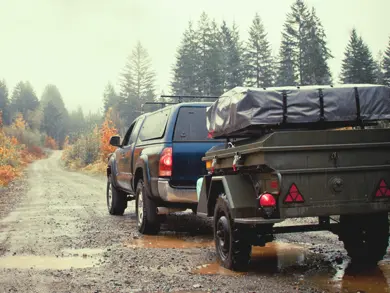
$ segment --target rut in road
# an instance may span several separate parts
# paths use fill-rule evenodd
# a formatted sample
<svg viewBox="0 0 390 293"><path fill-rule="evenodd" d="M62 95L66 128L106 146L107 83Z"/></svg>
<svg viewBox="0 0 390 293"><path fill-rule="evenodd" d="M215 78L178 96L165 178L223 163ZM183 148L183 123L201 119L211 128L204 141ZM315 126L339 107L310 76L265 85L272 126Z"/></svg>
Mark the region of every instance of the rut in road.
<svg viewBox="0 0 390 293"><path fill-rule="evenodd" d="M20 197L20 201L6 217L0 220L0 292L37 292L41 293L58 292L188 292L196 290L218 292L317 292L310 283L305 283L306 273L311 272L329 271L333 268L320 257L310 254L306 248L282 243L270 246L265 251L257 250L260 257L252 271L245 275L227 273L215 266L215 257L210 222L191 215L177 215L169 217L160 234L155 237L144 237L137 232L133 204L130 204L123 217L108 216L105 199L106 180L104 176L91 176L77 172L66 171L61 165L61 151L54 151L49 158L34 162L27 170L26 192L13 193L12 196ZM304 241L323 245L328 236L317 233L315 237L298 235L288 237L290 242L300 242ZM338 251L341 246L331 241L327 245L328 250Z"/></svg>

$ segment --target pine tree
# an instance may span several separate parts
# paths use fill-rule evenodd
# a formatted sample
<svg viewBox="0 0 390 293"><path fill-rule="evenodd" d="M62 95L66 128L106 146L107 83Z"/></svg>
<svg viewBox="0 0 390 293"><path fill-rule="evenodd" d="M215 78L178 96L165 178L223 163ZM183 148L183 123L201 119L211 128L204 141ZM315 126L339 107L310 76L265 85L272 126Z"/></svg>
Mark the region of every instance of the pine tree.
<svg viewBox="0 0 390 293"><path fill-rule="evenodd" d="M141 113L141 107L143 103L154 100L155 94L155 74L151 67L151 62L147 50L138 42L128 59L121 77L123 78L120 83L121 89L120 93L121 97L120 103L121 115L126 121L128 125Z"/></svg>
<svg viewBox="0 0 390 293"><path fill-rule="evenodd" d="M382 67L383 71L383 80L384 84L390 86L390 37L389 39L389 43L384 55L383 63Z"/></svg>
<svg viewBox="0 0 390 293"><path fill-rule="evenodd" d="M120 109L119 108L120 97L117 95L113 86L110 82L106 85L103 95L104 113L108 113L107 112L109 108L113 108L116 110Z"/></svg>
<svg viewBox="0 0 390 293"><path fill-rule="evenodd" d="M302 0L296 0L291 7L291 13L288 13L282 34L282 41L279 54L278 83L280 85L293 85L297 83L302 85L309 84L305 76L305 71L308 67L308 58L309 36L310 14L305 4Z"/></svg>
<svg viewBox="0 0 390 293"><path fill-rule="evenodd" d="M11 121L10 120L10 110L9 108L8 89L4 80L2 81L0 81L0 109L1 113L2 123L6 125L9 125Z"/></svg>
<svg viewBox="0 0 390 293"><path fill-rule="evenodd" d="M376 83L376 65L371 53L368 47L364 42L362 38L358 36L356 31L357 30L353 29L351 35L349 43L346 48L344 55L340 77L341 81L346 84L357 83Z"/></svg>
<svg viewBox="0 0 390 293"><path fill-rule="evenodd" d="M39 101L37 97L33 88L29 82L24 82L20 81L15 87L12 94L11 101L11 117L16 118L17 113L21 113L25 119L28 125L32 125L31 124L28 118L31 113L37 109L39 105Z"/></svg>
<svg viewBox="0 0 390 293"><path fill-rule="evenodd" d="M375 76L376 74L376 83L381 85L384 84L384 72L383 68L384 62L384 56L382 51L379 51L378 53L375 61L376 69Z"/></svg>
<svg viewBox="0 0 390 293"><path fill-rule="evenodd" d="M222 50L223 41L221 32L215 21L211 21L205 12L203 12L198 22L198 28L196 32L197 38L198 73L196 76L195 84L197 85L197 94L202 95L220 95L224 89L224 77L223 73L224 63L224 54Z"/></svg>
<svg viewBox="0 0 390 293"><path fill-rule="evenodd" d="M326 35L320 20L317 16L314 8L312 8L309 21L309 36L307 44L308 46L306 60L307 58L306 68L303 70L304 74L304 84L317 84L322 85L331 83L331 75L327 60L333 57L330 52L327 46L326 39Z"/></svg>
<svg viewBox="0 0 390 293"><path fill-rule="evenodd" d="M188 27L184 33L182 41L180 45L176 54L176 62L173 69L173 80L171 84L172 91L176 95L197 95L200 91L198 83L199 79L198 77L199 73L199 56L198 37L197 33L193 27L192 21L191 23L190 21Z"/></svg>
<svg viewBox="0 0 390 293"><path fill-rule="evenodd" d="M68 131L69 119L68 111L65 107L62 96L58 88L52 84L48 84L45 88L41 98L41 106L43 110L43 122L41 128L47 135L55 139L61 148L64 141Z"/></svg>
<svg viewBox="0 0 390 293"><path fill-rule="evenodd" d="M246 83L248 86L265 87L269 87L273 85L274 81L274 76L273 59L271 53L271 48L269 43L267 39L267 35L263 24L259 15L256 14L249 31L249 40L246 47L245 61L246 71Z"/></svg>

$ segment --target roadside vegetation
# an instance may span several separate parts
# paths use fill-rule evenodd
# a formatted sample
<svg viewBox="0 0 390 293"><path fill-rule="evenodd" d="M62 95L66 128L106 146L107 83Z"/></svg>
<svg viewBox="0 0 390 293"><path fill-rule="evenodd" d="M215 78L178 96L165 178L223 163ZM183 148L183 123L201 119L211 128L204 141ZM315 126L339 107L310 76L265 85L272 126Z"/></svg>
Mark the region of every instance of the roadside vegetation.
<svg viewBox="0 0 390 293"><path fill-rule="evenodd" d="M54 149L57 147L54 139L38 132L29 129L21 113L19 113L14 121L11 125L7 126L3 124L2 116L0 111L0 187L8 186L9 182L21 175L24 167L35 160L45 157L43 147Z"/></svg>
<svg viewBox="0 0 390 293"><path fill-rule="evenodd" d="M79 138L71 145L65 144L62 158L66 167L73 170L80 170L95 173L104 173L106 169L108 155L116 149L109 144L110 137L117 134L117 130L112 120L112 109L109 109L106 114L103 123L99 126L95 126L93 130L89 133L81 134Z"/></svg>

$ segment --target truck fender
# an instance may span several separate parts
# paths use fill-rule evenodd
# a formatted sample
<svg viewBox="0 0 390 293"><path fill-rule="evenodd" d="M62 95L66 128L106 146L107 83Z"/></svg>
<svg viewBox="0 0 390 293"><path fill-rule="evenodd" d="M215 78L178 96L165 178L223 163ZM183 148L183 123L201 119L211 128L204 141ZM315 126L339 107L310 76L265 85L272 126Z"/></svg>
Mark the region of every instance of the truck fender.
<svg viewBox="0 0 390 293"><path fill-rule="evenodd" d="M217 198L223 194L225 195L230 207L231 215L233 218L250 217L256 217L257 209L256 199L257 195L250 176L242 174L233 175L217 176L211 177L208 190L208 196L202 198L207 198L207 216L213 216ZM200 199L199 203L199 207L201 210L203 204ZM204 185L207 186L207 180L205 180Z"/></svg>
<svg viewBox="0 0 390 293"><path fill-rule="evenodd" d="M118 174L117 170L117 166L115 158L115 154L112 154L109 159L107 166L107 177L111 174L113 181L114 188L115 187L117 187L117 174Z"/></svg>
<svg viewBox="0 0 390 293"><path fill-rule="evenodd" d="M134 170L133 183L133 190L136 191L137 185L140 178L142 178L144 182L145 186L149 191L150 193L150 175L148 161L148 156L144 154L141 154L139 158L137 159Z"/></svg>

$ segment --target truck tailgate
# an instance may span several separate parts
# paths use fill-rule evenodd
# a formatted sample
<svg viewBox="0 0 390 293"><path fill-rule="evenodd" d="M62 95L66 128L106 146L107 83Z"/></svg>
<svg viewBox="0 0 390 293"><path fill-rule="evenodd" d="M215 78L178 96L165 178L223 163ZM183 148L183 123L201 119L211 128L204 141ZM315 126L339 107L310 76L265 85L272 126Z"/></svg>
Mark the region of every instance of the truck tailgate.
<svg viewBox="0 0 390 293"><path fill-rule="evenodd" d="M195 187L197 179L203 175L207 174L205 163L201 160L207 150L208 150L216 144L213 142L203 142L183 143L177 142L173 144L173 168L172 172L171 185L176 186L188 186Z"/></svg>
<svg viewBox="0 0 390 293"><path fill-rule="evenodd" d="M216 145L225 143L223 141L209 138L206 123L206 106L184 106L180 108L177 118L173 138L173 166L170 184L174 186L190 186L195 188L197 179L203 175L207 174L205 163L201 159L209 149Z"/></svg>

